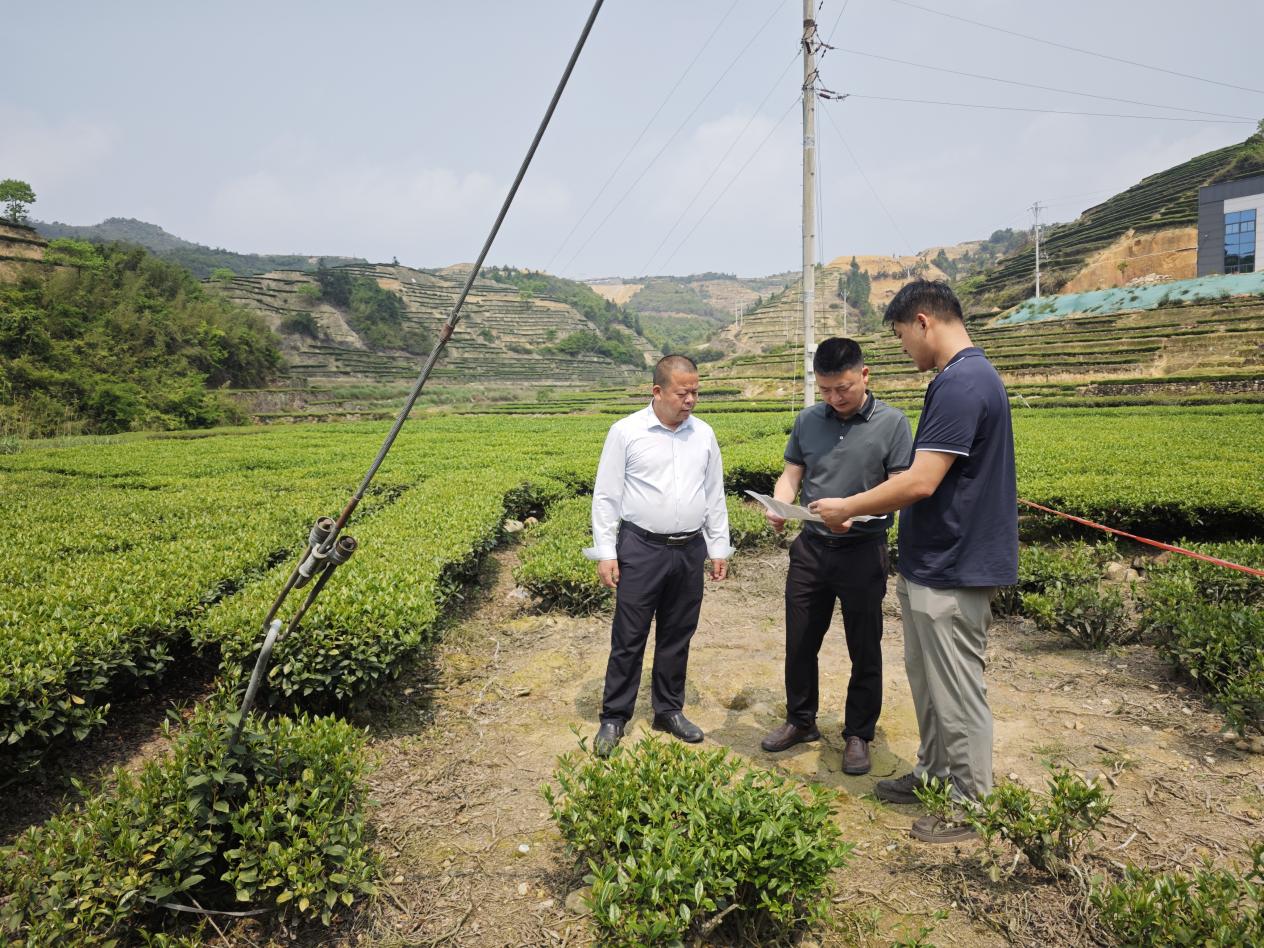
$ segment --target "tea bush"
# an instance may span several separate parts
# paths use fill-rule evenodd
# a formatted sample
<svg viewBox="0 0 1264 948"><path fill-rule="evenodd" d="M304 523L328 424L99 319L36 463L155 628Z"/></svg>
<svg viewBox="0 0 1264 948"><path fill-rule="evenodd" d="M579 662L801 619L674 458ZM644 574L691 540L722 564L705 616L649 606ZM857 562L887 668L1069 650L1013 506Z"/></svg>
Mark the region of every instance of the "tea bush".
<svg viewBox="0 0 1264 948"><path fill-rule="evenodd" d="M374 559L369 569L355 559L331 582L305 618L301 632L282 641L274 651L267 678L267 699L278 705L320 709L337 707L365 695L399 673L402 658L433 638L445 606L460 598L470 586L481 555L493 547L501 535L505 495L520 483L520 476L494 468L483 470L478 491L472 494L465 474L439 475L406 492L397 502L354 529L364 551L357 556ZM236 681L253 662L259 643L259 622L294 565L288 560L212 612L192 630L196 643L220 647L225 672Z"/></svg>
<svg viewBox="0 0 1264 948"><path fill-rule="evenodd" d="M1136 637L1136 631L1129 620L1121 588L1115 586L1100 588L1096 582L1089 584L1067 585L1053 585L1043 593L1024 593L1022 599L1024 612L1032 618L1038 628L1066 635L1077 645L1087 648L1100 649L1129 642Z"/></svg>
<svg viewBox="0 0 1264 948"><path fill-rule="evenodd" d="M1158 874L1129 865L1122 881L1096 889L1091 897L1103 924L1121 944L1143 948L1166 948L1170 946L1243 946L1264 944L1264 842L1254 842L1247 851L1252 864L1242 872L1215 868L1208 862L1191 874L1176 872Z"/></svg>
<svg viewBox="0 0 1264 948"><path fill-rule="evenodd" d="M764 508L753 501L749 502L735 495L728 495L726 499L729 524L731 545L737 550L746 550L775 545L778 541L778 536L769 526L764 515Z"/></svg>
<svg viewBox="0 0 1264 948"><path fill-rule="evenodd" d="M549 509L547 519L531 529L529 545L524 549L514 574L515 580L549 609L559 609L574 615L585 615L607 608L613 601L613 593L601 585L597 577L595 563L584 556L584 549L591 546L591 497L573 497L557 503ZM776 543L776 536L767 525L760 507L730 495L726 499L732 545L739 551Z"/></svg>
<svg viewBox="0 0 1264 948"><path fill-rule="evenodd" d="M30 829L0 852L0 890L10 894L0 905L0 931L15 943L40 946L63 942L76 945L117 945L140 931L187 930L189 916L163 907L164 902L232 911L267 909L272 917L317 920L326 925L361 894L371 892L376 867L366 845L363 812L364 736L343 722L317 718L249 720L235 749L228 751L229 721L202 709L179 735L168 758L148 762L138 774L115 771L116 788L90 797L85 803Z"/></svg>
<svg viewBox="0 0 1264 948"><path fill-rule="evenodd" d="M1052 586L1065 585L1079 585L1097 581L1101 577L1104 564L1117 556L1117 549L1112 540L1098 543L1069 542L1049 545L1033 543L1020 547L1018 570L1018 583L1014 586L1001 588L993 602L993 613L1000 616L1024 613L1023 595L1043 593Z"/></svg>
<svg viewBox="0 0 1264 948"><path fill-rule="evenodd" d="M1034 867L1055 876L1060 875L1110 808L1110 798L1097 783L1086 781L1070 769L1051 767L1047 795L1042 798L1027 788L1009 781L998 784L981 800L963 804L954 801L950 786L941 781L932 781L916 789L917 796L931 812L969 825L979 834L992 858L992 872L994 880L1000 875L996 849L997 841L1006 841L1018 849Z"/></svg>
<svg viewBox="0 0 1264 948"><path fill-rule="evenodd" d="M547 518L528 531L529 543L523 550L513 578L547 608L556 608L575 615L583 615L606 608L614 600L611 591L602 586L597 577L595 563L583 556L583 549L591 545L591 497L576 497L556 503L549 509Z"/></svg>
<svg viewBox="0 0 1264 948"><path fill-rule="evenodd" d="M831 871L844 864L853 846L844 842L831 813L832 793L812 784L804 792L778 775L749 767L722 750L697 752L678 744L650 738L617 750L608 760L571 753L560 758L554 776L559 788L543 787L553 820L580 864L588 869L594 920L610 943L632 946L677 943L727 912L738 913L756 930L769 935L824 918L829 905Z"/></svg>
<svg viewBox="0 0 1264 948"><path fill-rule="evenodd" d="M1151 565L1142 594L1142 627L1153 636L1163 656L1205 689L1235 728L1264 727L1264 580L1235 570L1181 556ZM1257 568L1264 566L1264 543L1188 544L1196 551Z"/></svg>

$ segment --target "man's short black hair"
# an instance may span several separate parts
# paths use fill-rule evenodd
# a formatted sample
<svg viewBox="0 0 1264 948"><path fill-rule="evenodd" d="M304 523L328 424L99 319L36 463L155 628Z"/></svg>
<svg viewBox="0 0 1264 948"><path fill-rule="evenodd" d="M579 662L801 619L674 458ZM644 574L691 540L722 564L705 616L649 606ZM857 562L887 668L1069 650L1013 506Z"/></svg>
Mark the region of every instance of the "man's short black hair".
<svg viewBox="0 0 1264 948"><path fill-rule="evenodd" d="M947 282L918 279L904 285L896 294L887 306L883 318L886 323L911 323L919 312L947 321L956 320L965 323L960 302Z"/></svg>
<svg viewBox="0 0 1264 948"><path fill-rule="evenodd" d="M813 368L815 373L821 375L835 375L863 368L864 362L862 350L858 343L849 338L831 337L821 342L813 356Z"/></svg>
<svg viewBox="0 0 1264 948"><path fill-rule="evenodd" d="M676 374L697 374L697 364L692 358L682 355L674 354L663 356L655 365L653 377L653 384L660 387L665 387L670 384L672 377Z"/></svg>

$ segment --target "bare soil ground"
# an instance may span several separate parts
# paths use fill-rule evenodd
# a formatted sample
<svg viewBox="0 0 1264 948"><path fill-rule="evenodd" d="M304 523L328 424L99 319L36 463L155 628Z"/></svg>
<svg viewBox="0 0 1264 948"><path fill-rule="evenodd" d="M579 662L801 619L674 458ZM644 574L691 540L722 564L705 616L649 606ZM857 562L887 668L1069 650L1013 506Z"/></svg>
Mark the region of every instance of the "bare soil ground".
<svg viewBox="0 0 1264 948"><path fill-rule="evenodd" d="M559 756L595 730L608 645L609 615L582 618L537 614L511 581L516 552L511 546L488 558L480 597L457 617L432 661L414 667L367 718L380 766L373 778L374 822L385 865L381 897L339 932L339 943L361 945L543 946L592 944L588 919L566 907L567 896L582 884L539 795ZM908 771L918 746L915 719L903 668L901 628L893 589L888 595L884 642L886 697L868 776L841 774L841 716L848 664L839 618L822 651L822 741L774 757L759 750L759 738L782 721L783 589L787 553L777 549L738 556L728 582L709 583L691 659L686 712L707 731L707 746L723 745L754 763L839 790L838 819L856 849L850 864L838 871L835 926L812 934L804 945L887 944L932 923L936 945L1092 945L1094 934L1076 895L1022 870L998 884L989 883L976 845L928 848L907 835L918 807L885 805L870 795L876 780ZM989 695L996 722L995 772L1043 790L1048 762L1065 764L1109 782L1114 805L1089 858L1101 869L1130 860L1157 868L1194 867L1203 856L1232 861L1260 831L1264 802L1264 760L1220 738L1222 719L1176 681L1147 646L1095 653L1070 649L1015 622L995 625L989 652ZM643 687L630 740L648 733L648 695Z"/></svg>

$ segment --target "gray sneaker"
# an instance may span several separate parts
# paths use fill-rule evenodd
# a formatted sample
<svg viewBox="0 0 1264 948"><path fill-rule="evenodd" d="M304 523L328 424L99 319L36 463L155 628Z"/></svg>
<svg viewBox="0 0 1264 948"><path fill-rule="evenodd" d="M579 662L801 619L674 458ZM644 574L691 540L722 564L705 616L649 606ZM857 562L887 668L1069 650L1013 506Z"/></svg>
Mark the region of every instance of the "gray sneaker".
<svg viewBox="0 0 1264 948"><path fill-rule="evenodd" d="M879 780L875 786L874 794L877 798L886 802L902 804L919 803L914 790L925 782L923 778L917 777L912 771L905 775L898 778Z"/></svg>
<svg viewBox="0 0 1264 948"><path fill-rule="evenodd" d="M912 837L926 843L935 844L952 844L977 841L979 837L975 830L964 822L946 821L936 816L927 815L914 822L909 833Z"/></svg>

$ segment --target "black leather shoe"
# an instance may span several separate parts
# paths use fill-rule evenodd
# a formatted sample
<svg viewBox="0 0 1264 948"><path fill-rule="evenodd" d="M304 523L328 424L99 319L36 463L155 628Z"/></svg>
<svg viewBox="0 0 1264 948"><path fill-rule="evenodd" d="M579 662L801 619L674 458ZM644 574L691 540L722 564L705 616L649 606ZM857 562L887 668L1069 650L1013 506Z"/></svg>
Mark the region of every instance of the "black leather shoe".
<svg viewBox="0 0 1264 948"><path fill-rule="evenodd" d="M624 724L617 721L605 721L601 723L593 742L593 754L600 758L609 757L619 743L624 734Z"/></svg>
<svg viewBox="0 0 1264 948"><path fill-rule="evenodd" d="M698 743L704 740L704 734L702 730L687 719L682 712L678 711L663 715L655 715L652 724L654 730L668 732L678 739L688 743Z"/></svg>
<svg viewBox="0 0 1264 948"><path fill-rule="evenodd" d="M820 734L815 725L805 727L791 722L787 722L767 735L761 742L761 748L765 751L772 753L782 752L800 743L809 742L820 740Z"/></svg>

